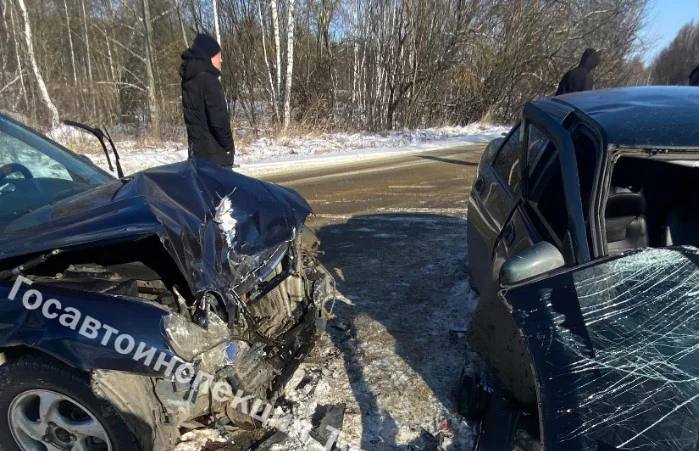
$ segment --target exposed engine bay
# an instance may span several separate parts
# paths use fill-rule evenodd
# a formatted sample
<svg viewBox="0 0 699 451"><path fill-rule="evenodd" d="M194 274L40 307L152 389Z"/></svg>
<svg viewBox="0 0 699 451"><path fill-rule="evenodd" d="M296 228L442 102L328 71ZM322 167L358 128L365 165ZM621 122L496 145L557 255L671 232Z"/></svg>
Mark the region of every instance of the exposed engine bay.
<svg viewBox="0 0 699 451"><path fill-rule="evenodd" d="M284 362L275 362L274 355L283 360L285 351L291 346L286 335L301 324L307 315L313 315L317 330L322 330L329 313L323 303L334 299L334 288L332 280L316 259L319 243L311 231L304 227L299 238L290 243L284 257L266 277L241 296L241 303L234 318L230 318L222 301L214 293L208 293L196 300L182 284L174 268L164 265L157 255L157 243L146 240L133 247L123 246L60 255L30 270L25 275L35 283L136 298L165 307L190 323L183 321L177 325L181 330L168 330L179 355L187 360L195 359L215 342L238 340L251 345L246 352L239 354L236 360L239 364L229 370L229 375L235 382L234 386L267 399L275 390L274 381L280 372L274 368L284 366ZM264 363L254 356L267 355ZM196 326L199 335L190 330Z"/></svg>

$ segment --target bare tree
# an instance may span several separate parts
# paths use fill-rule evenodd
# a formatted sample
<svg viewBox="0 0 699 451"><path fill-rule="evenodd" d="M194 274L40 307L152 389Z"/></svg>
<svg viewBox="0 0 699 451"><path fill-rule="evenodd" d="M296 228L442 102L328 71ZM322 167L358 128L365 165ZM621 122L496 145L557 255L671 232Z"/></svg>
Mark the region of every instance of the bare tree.
<svg viewBox="0 0 699 451"><path fill-rule="evenodd" d="M179 24L183 42L184 47L187 47L189 43L188 41L183 18L183 5L182 0L177 0L177 4L176 6Z"/></svg>
<svg viewBox="0 0 699 451"><path fill-rule="evenodd" d="M14 10L12 7L12 3L8 3L10 4L10 21L11 21L14 50L16 59L17 71L19 75L20 84L22 97L24 100L25 107L28 107L28 101L26 88L24 80L24 70L22 65L22 61L20 55L20 49L18 40L17 36L18 34L15 27Z"/></svg>
<svg viewBox="0 0 699 451"><path fill-rule="evenodd" d="M217 0L212 0L213 17L214 23L215 33L216 39L219 43L220 44L222 43L221 38L219 17L218 2Z"/></svg>
<svg viewBox="0 0 699 451"><path fill-rule="evenodd" d="M280 102L282 74L281 59L281 45L279 21L277 0L270 0L270 5L272 17L272 24L274 37L274 41L276 61L275 67L276 79L276 89L275 94L277 105Z"/></svg>
<svg viewBox="0 0 699 451"><path fill-rule="evenodd" d="M145 54L144 61L146 74L149 115L150 122L153 134L157 137L161 137L160 122L160 113L156 93L156 88L153 64L154 59L153 54L153 47L152 43L153 37L150 9L150 4L149 0L142 0L142 7L144 31L144 44Z"/></svg>
<svg viewBox="0 0 699 451"><path fill-rule="evenodd" d="M74 85L76 88L78 83L77 78L77 73L75 59L75 53L73 44L71 23L70 20L70 16L68 8L67 0L63 0L65 14L66 20L66 33L69 45L70 54L71 58L71 66L73 78Z"/></svg>
<svg viewBox="0 0 699 451"><path fill-rule="evenodd" d="M57 127L60 123L59 113L50 96L38 65L33 44L32 29L28 12L24 0L17 0L20 10L24 25L24 34L27 52L32 68L38 86L42 101L48 110L50 117L50 123L51 127Z"/></svg>
<svg viewBox="0 0 699 451"><path fill-rule="evenodd" d="M671 43L658 54L651 66L651 77L654 84L666 84L683 85L687 83L689 74L699 63L699 26L692 22L682 27Z"/></svg>
<svg viewBox="0 0 699 451"><path fill-rule="evenodd" d="M95 118L125 125L140 133L171 138L183 138L180 84L177 70L190 33L209 31L226 44L223 82L238 132L289 129L297 125L327 130L352 128L377 130L400 127L423 127L448 123L465 123L483 118L499 121L513 120L524 102L536 96L552 94L562 74L577 63L583 48L594 47L601 51L602 63L595 71L595 87L647 83L648 73L634 57L647 0L587 0L565 1L535 0L233 0L24 0L29 23L43 25L33 27L34 60L53 103L62 114L88 121ZM45 100L27 53L21 18L15 1L0 0L0 108L16 110L34 118L43 115ZM687 32L654 66L653 81L665 83L685 83L688 70L699 57L691 49L699 39Z"/></svg>
<svg viewBox="0 0 699 451"><path fill-rule="evenodd" d="M261 33L263 56L269 83L269 89L270 103L272 104L275 116L275 120L279 122L278 93L278 87L276 90L272 77L272 71L270 66L267 52L266 31L265 23L262 12L261 0L257 0L258 11L259 19L260 19Z"/></svg>
<svg viewBox="0 0 699 451"><path fill-rule="evenodd" d="M82 11L83 15L83 23L85 48L86 62L88 74L89 88L88 92L91 99L93 117L97 115L96 97L92 65L92 51L90 43L87 15L85 5L85 0L81 0Z"/></svg>
<svg viewBox="0 0 699 451"><path fill-rule="evenodd" d="M295 27L294 6L295 0L288 0L287 44L286 85L284 96L284 129L287 130L290 123L291 109L291 100L293 79L294 57L294 25Z"/></svg>

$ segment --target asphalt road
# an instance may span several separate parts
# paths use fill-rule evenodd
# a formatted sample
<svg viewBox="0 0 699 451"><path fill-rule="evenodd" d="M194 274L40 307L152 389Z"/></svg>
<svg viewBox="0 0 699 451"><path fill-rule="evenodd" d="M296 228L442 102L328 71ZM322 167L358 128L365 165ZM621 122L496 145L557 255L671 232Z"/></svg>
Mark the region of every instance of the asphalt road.
<svg viewBox="0 0 699 451"><path fill-rule="evenodd" d="M462 217L466 210L467 198L484 145L477 144L446 148L441 150L394 156L348 164L308 169L290 170L282 174L267 176L268 180L292 187L300 192L310 203L317 214L311 223L322 224L330 220L374 213L397 212L418 212L444 214Z"/></svg>
<svg viewBox="0 0 699 451"><path fill-rule="evenodd" d="M468 195L484 145L470 145L433 151L394 156L342 165L304 169L266 178L296 189L305 196L316 212L310 223L320 237L323 252L319 259L336 275L339 291L346 301L335 305L336 318L306 363L308 372L323 375L315 391L314 403L346 406L340 442L362 450L390 450L435 449L436 444L454 451L471 449L472 431L454 412L453 394L461 368L467 358L467 347L463 333L477 299L468 285L465 215Z"/></svg>

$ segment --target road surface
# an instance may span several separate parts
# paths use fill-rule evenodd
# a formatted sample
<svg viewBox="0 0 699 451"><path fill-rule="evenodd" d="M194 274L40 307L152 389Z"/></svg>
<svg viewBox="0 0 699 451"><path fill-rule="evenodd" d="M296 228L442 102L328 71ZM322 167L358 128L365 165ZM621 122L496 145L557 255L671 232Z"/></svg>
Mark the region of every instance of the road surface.
<svg viewBox="0 0 699 451"><path fill-rule="evenodd" d="M345 405L340 443L355 449L374 450L443 449L455 450L470 449L472 431L454 412L453 395L461 366L468 356L463 331L476 301L467 281L465 228L466 201L484 145L467 145L435 151L409 154L322 168L304 169L266 178L298 190L307 198L316 212L310 223L316 230L322 243L321 261L336 275L339 293L346 299L335 307L336 318L302 369L303 389L294 392L302 406L297 408L298 415L311 415L318 405ZM288 442L278 449L290 449Z"/></svg>
<svg viewBox="0 0 699 451"><path fill-rule="evenodd" d="M316 216L312 221L317 225L333 218L343 218L374 213L410 211L435 213L463 217L466 209L467 194L472 184L483 145L465 145L441 150L392 156L349 164L317 168L308 170L291 168L282 174L267 176L268 180L289 186L301 192L314 208Z"/></svg>

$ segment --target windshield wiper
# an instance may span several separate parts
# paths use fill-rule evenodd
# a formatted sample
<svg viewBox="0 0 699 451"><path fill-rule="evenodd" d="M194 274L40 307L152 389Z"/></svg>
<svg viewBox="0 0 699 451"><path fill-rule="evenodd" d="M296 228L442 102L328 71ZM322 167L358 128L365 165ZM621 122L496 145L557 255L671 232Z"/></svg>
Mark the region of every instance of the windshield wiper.
<svg viewBox="0 0 699 451"><path fill-rule="evenodd" d="M107 139L114 154L117 174L119 178L123 178L124 176L123 170L121 166L119 156L113 141L109 133L99 128L92 127L75 121L65 120L62 122L67 125L82 129L94 135L101 143L108 165L110 171L114 172L114 171L107 147L105 143L105 138Z"/></svg>
<svg viewBox="0 0 699 451"><path fill-rule="evenodd" d="M120 161L120 157L118 153L115 145L105 125L104 128L104 133L106 136L109 142L115 157L115 164L117 168L117 171L119 175L119 178L123 178L124 176Z"/></svg>

